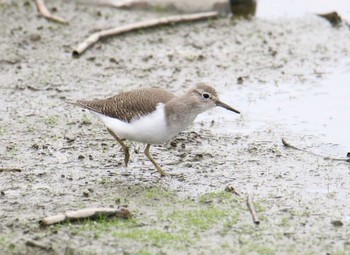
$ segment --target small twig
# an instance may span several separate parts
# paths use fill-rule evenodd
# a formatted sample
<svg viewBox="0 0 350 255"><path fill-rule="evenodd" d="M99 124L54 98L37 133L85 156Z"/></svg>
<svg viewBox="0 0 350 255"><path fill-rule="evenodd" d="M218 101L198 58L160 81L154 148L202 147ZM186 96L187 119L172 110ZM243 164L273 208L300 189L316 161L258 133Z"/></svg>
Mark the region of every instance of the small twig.
<svg viewBox="0 0 350 255"><path fill-rule="evenodd" d="M77 56L81 54L88 48L101 39L106 37L118 35L137 30L149 28L164 25L174 24L178 23L195 21L200 20L218 17L219 13L217 12L203 12L205 13L200 13L185 15L179 15L149 20L127 25L114 28L97 32L90 35L87 39L77 46L77 48L72 52L73 56Z"/></svg>
<svg viewBox="0 0 350 255"><path fill-rule="evenodd" d="M250 212L252 216L253 222L258 225L259 223L260 225L260 220L259 220L257 215L256 212L255 208L251 194L248 194L247 197L247 205Z"/></svg>
<svg viewBox="0 0 350 255"><path fill-rule="evenodd" d="M0 172L21 172L22 170L18 168L0 168Z"/></svg>
<svg viewBox="0 0 350 255"><path fill-rule="evenodd" d="M45 5L44 0L36 0L37 7L39 11L40 14L47 19L50 20L63 24L68 24L68 21L67 21L62 18L51 14L48 10Z"/></svg>
<svg viewBox="0 0 350 255"><path fill-rule="evenodd" d="M292 145L289 143L283 138L282 139L282 143L285 147L300 151L313 155L318 157L322 157L325 160L342 161L346 162L350 162L350 158L335 158L328 156L326 156L309 151L301 148L295 147L297 146Z"/></svg>
<svg viewBox="0 0 350 255"><path fill-rule="evenodd" d="M241 196L241 193L234 187L233 183L231 183L227 185L225 189L226 192L229 192L233 194L234 195Z"/></svg>
<svg viewBox="0 0 350 255"><path fill-rule="evenodd" d="M45 226L47 226L68 221L74 221L84 219L93 219L97 218L101 216L114 217L118 217L122 218L127 219L131 217L131 215L130 211L125 208L86 208L80 210L74 211L70 211L60 214L52 216L47 217L42 220L39 221L40 225Z"/></svg>

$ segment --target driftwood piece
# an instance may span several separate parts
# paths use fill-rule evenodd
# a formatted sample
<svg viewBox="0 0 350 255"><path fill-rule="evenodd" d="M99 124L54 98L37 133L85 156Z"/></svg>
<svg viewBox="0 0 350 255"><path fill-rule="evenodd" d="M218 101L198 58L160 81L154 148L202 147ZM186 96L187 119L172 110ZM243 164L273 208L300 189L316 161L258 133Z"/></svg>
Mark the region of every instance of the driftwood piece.
<svg viewBox="0 0 350 255"><path fill-rule="evenodd" d="M101 216L114 217L118 217L126 219L131 218L131 214L130 211L125 208L86 208L81 210L73 211L68 211L64 213L51 216L45 218L39 221L40 225L45 226L47 226L68 221L74 221L86 219L95 219Z"/></svg>
<svg viewBox="0 0 350 255"><path fill-rule="evenodd" d="M106 30L103 30L92 34L84 41L76 47L73 51L73 56L78 56L82 54L85 50L103 38L118 35L137 30L142 29L150 28L158 26L187 22L196 21L205 19L214 18L218 17L219 13L217 12L203 12L205 13L200 13L184 15L178 15L172 16L156 19L149 20L127 25L122 26Z"/></svg>
<svg viewBox="0 0 350 255"><path fill-rule="evenodd" d="M22 170L18 168L0 168L0 172L21 172Z"/></svg>
<svg viewBox="0 0 350 255"><path fill-rule="evenodd" d="M253 200L253 198L251 194L248 194L247 197L247 205L250 212L252 216L253 222L258 225L259 223L260 225L260 221L257 215Z"/></svg>
<svg viewBox="0 0 350 255"><path fill-rule="evenodd" d="M313 155L319 157L323 158L325 160L341 161L346 162L350 162L350 157L347 156L347 158L336 158L328 156L321 155L304 149L296 147L297 146L292 145L289 143L283 138L282 139L282 143L285 147L300 151Z"/></svg>
<svg viewBox="0 0 350 255"><path fill-rule="evenodd" d="M47 19L56 22L63 24L68 24L68 21L67 21L60 17L54 15L49 12L44 2L44 0L36 0L36 4L40 14Z"/></svg>

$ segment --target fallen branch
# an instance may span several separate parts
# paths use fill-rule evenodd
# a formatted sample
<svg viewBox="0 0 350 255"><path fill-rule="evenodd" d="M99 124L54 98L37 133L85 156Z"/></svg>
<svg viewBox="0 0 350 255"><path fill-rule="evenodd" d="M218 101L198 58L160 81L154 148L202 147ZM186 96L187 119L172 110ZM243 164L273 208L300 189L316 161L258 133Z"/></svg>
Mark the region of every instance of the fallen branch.
<svg viewBox="0 0 350 255"><path fill-rule="evenodd" d="M114 28L97 32L90 35L87 39L77 46L77 48L72 52L73 56L77 56L81 54L88 48L103 38L118 35L137 30L149 28L164 25L195 21L200 20L218 17L219 13L217 12L203 12L205 13L200 13L185 15L179 15L149 20L127 25Z"/></svg>
<svg viewBox="0 0 350 255"><path fill-rule="evenodd" d="M0 172L21 172L22 170L18 168L0 168Z"/></svg>
<svg viewBox="0 0 350 255"><path fill-rule="evenodd" d="M36 0L37 7L39 11L40 14L47 19L50 20L63 24L68 24L68 21L67 21L62 18L51 14L48 10L45 5L44 0Z"/></svg>
<svg viewBox="0 0 350 255"><path fill-rule="evenodd" d="M259 220L257 215L256 212L255 208L251 194L248 194L247 197L247 205L250 212L252 216L253 222L258 225L259 223L260 225L260 220Z"/></svg>
<svg viewBox="0 0 350 255"><path fill-rule="evenodd" d="M116 209L112 208L86 208L81 210L73 211L68 211L64 213L52 216L47 217L42 220L39 221L39 224L43 226L47 226L68 221L71 221L69 222L85 219L95 219L102 216L111 217L118 217L122 218L127 219L131 217L131 215L130 211L125 208L118 208Z"/></svg>
<svg viewBox="0 0 350 255"><path fill-rule="evenodd" d="M348 153L347 157L349 158L335 158L327 156L326 156L309 151L301 148L295 147L297 146L292 145L289 143L283 138L282 139L282 143L285 147L300 151L313 155L318 157L322 157L325 160L342 161L346 162L350 162L350 156Z"/></svg>

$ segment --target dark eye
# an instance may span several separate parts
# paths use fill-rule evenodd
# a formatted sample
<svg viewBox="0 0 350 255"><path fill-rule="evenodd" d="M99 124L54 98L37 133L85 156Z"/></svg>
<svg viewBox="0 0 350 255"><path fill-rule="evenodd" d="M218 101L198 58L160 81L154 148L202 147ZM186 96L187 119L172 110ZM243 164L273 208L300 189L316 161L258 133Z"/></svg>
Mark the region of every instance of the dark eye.
<svg viewBox="0 0 350 255"><path fill-rule="evenodd" d="M206 92L205 91L202 95L203 98L205 99L209 99L210 98L210 94Z"/></svg>

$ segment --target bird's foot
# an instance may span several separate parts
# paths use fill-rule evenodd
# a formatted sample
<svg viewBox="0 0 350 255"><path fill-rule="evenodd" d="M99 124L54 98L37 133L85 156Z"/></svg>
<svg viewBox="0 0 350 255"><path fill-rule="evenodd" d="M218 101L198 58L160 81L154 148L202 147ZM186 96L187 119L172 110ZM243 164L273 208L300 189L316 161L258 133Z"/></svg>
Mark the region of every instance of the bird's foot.
<svg viewBox="0 0 350 255"><path fill-rule="evenodd" d="M125 146L123 149L124 149L124 157L125 155L124 160L125 165L127 168L130 158L129 148Z"/></svg>

